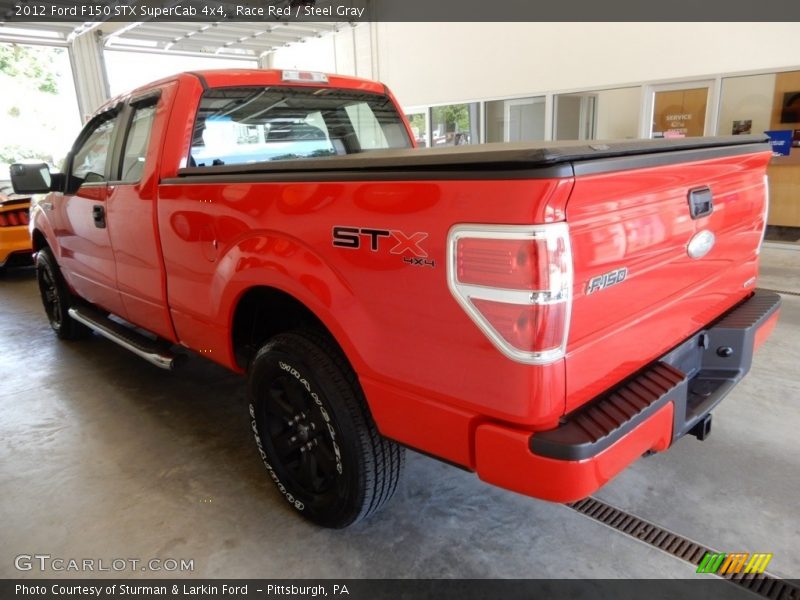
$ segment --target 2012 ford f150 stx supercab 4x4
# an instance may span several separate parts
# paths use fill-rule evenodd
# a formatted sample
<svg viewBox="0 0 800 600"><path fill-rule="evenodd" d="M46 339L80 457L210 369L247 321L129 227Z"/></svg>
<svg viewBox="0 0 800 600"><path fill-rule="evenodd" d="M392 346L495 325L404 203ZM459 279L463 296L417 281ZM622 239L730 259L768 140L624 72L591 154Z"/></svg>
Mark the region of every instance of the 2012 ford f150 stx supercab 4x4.
<svg viewBox="0 0 800 600"><path fill-rule="evenodd" d="M780 297L754 289L766 218L768 145L758 137L483 145L415 150L408 125L384 84L304 71L231 71L182 73L108 102L83 128L60 174L50 174L45 165L13 165L16 191L42 194L30 221L41 293L50 324L60 338L73 339L94 330L162 367L171 367L178 344L246 376L252 429L269 476L293 508L320 525L341 528L374 512L395 492L407 446L473 471L486 482L538 498L564 503L588 496L643 454L665 450L688 432L702 439L710 432L710 412L750 368L753 353L776 325Z"/></svg>

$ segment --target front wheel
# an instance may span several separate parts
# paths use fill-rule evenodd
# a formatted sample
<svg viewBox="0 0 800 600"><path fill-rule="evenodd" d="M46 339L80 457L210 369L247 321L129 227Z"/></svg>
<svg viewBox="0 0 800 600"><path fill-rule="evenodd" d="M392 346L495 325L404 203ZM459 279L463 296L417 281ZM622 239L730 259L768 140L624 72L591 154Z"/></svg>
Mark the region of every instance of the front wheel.
<svg viewBox="0 0 800 600"><path fill-rule="evenodd" d="M312 522L326 527L343 528L376 512L395 492L404 464L404 449L379 434L369 412L356 375L339 349L325 337L313 331L301 331L276 335L257 354L250 367L248 383L251 423L258 449L270 477L291 506Z"/></svg>
<svg viewBox="0 0 800 600"><path fill-rule="evenodd" d="M36 268L37 278L41 299L51 327L60 339L72 340L86 337L90 332L89 328L69 317L68 311L73 302L73 297L62 278L58 265L49 248L44 248L37 253Z"/></svg>

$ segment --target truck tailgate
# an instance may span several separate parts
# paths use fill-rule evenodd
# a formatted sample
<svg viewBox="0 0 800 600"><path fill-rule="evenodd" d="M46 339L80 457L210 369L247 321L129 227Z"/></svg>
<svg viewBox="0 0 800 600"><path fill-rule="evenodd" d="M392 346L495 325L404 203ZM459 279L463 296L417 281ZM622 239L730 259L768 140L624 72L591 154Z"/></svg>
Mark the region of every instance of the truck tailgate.
<svg viewBox="0 0 800 600"><path fill-rule="evenodd" d="M753 292L757 270L757 256L764 226L766 189L765 171L770 152L743 153L744 147L675 153L670 156L641 155L575 164L576 183L567 205L567 220L570 226L574 267L574 297L566 363L567 375L566 408L568 412L624 378L640 366L654 360ZM704 230L713 234L713 244L707 254L693 259L689 254L689 242ZM713 208L709 215L692 217L689 194L694 191L700 213L710 190ZM706 232L698 242L712 240Z"/></svg>

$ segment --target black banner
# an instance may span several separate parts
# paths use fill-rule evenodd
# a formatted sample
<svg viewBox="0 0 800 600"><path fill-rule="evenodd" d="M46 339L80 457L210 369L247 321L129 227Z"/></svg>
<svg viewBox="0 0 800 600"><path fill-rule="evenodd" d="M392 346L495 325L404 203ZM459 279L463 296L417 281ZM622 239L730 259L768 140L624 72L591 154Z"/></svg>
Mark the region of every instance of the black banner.
<svg viewBox="0 0 800 600"><path fill-rule="evenodd" d="M222 579L200 580L82 580L74 579L52 580L0 580L0 598L7 600L25 598L43 600L85 600L89 598L104 600L130 599L239 600L339 598L351 600L410 599L507 600L526 599L622 600L629 599L668 600L716 600L751 600L757 596L737 585L720 579L698 576L697 579L671 580L461 580L354 580L350 579L332 580L228 580ZM781 596L782 600L799 600L794 590Z"/></svg>
<svg viewBox="0 0 800 600"><path fill-rule="evenodd" d="M565 2L550 2L527 0L502 0L491 2L484 0L114 0L0 0L0 22L94 22L98 21L199 22L243 21L248 22L287 22L306 21L329 22L509 22L617 21L768 22L800 21L800 3L796 0L771 0L765 3L748 0L671 0L667 2L644 2L640 0L572 0Z"/></svg>

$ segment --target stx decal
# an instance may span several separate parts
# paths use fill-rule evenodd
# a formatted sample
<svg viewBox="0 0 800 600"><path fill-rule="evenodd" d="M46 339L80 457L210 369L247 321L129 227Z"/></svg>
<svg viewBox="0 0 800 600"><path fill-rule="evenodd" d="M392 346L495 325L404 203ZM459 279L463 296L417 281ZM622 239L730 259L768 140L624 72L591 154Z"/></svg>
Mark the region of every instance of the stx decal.
<svg viewBox="0 0 800 600"><path fill-rule="evenodd" d="M393 254L402 254L407 251L418 257L425 258L428 254L418 245L428 237L428 233L417 232L409 236L398 230L390 232L398 242L390 251Z"/></svg>
<svg viewBox="0 0 800 600"><path fill-rule="evenodd" d="M368 246L373 253L387 247L381 240L394 244L388 250L390 254L402 255L405 263L417 266L435 266L435 261L427 260L428 254L421 244L430 236L425 232L418 232L407 234L399 230L393 230L339 226L334 226L332 230L333 245L342 248L357 249Z"/></svg>

